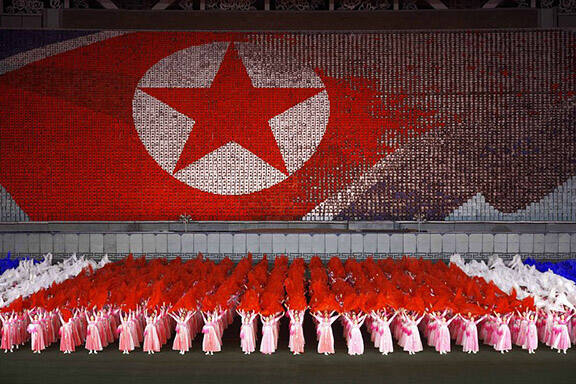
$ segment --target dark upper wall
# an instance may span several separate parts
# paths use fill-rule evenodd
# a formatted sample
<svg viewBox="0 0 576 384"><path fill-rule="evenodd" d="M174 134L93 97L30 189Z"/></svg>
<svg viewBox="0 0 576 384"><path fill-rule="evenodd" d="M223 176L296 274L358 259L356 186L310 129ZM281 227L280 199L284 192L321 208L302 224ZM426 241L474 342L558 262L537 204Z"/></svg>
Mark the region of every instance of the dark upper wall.
<svg viewBox="0 0 576 384"><path fill-rule="evenodd" d="M525 28L554 27L552 20L547 20L548 16L553 14L554 10L526 9L460 10L435 10L366 12L350 11L327 12L321 11L300 12L296 11L246 11L242 12L202 11L161 11L88 10L66 9L59 12L60 27L73 29L84 28L107 29L149 29L172 30L320 30L325 31L348 30L389 30L448 29L471 29Z"/></svg>

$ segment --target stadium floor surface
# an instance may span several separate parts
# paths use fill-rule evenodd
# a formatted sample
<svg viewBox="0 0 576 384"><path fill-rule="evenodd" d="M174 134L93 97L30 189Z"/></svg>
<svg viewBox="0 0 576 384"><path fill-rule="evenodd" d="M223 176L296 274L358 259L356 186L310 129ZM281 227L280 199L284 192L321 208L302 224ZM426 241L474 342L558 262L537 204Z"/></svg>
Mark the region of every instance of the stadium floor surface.
<svg viewBox="0 0 576 384"><path fill-rule="evenodd" d="M399 350L388 356L383 356L373 348L368 335L364 334L366 349L365 354L360 356L348 356L339 324L334 330L336 341L336 354L329 356L320 355L315 352L314 328L310 320L305 324L306 338L309 342L304 355L292 356L287 349L287 321L282 322L278 353L271 355L263 355L258 352L246 356L240 350L238 337L239 325L238 320L225 331L222 352L206 357L201 350L198 335L194 342L192 351L183 356L170 349L170 341L159 354L149 355L139 350L123 356L117 349L117 344L110 346L97 355L89 355L83 348L70 355L61 354L55 344L40 355L33 354L27 345L25 349L6 354L0 353L0 384L23 383L140 383L303 383L423 383L494 383L521 384L540 383L551 384L576 383L576 349L569 350L567 355L560 355L546 347L541 348L532 356L516 347L511 353L501 355L485 345L477 355L462 354L461 347L454 348L452 353L442 356L428 347L413 357Z"/></svg>

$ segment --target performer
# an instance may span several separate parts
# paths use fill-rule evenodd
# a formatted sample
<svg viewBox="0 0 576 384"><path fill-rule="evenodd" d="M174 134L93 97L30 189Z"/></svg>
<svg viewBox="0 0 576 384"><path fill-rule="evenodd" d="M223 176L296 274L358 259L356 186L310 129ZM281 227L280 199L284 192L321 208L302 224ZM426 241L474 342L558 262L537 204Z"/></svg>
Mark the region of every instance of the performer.
<svg viewBox="0 0 576 384"><path fill-rule="evenodd" d="M100 351L103 350L102 341L98 324L97 320L93 314L89 318L87 313L86 315L88 324L87 330L87 334L85 348L89 350L89 354L96 354Z"/></svg>
<svg viewBox="0 0 576 384"><path fill-rule="evenodd" d="M311 314L317 321L317 333L319 337L318 344L318 353L323 353L324 355L333 354L334 352L334 339L332 329L332 325L339 317L339 315L333 315L334 311L331 312L325 311L323 313Z"/></svg>
<svg viewBox="0 0 576 384"><path fill-rule="evenodd" d="M256 325L255 320L257 316L255 312L251 311L247 311L239 310L238 313L241 317L241 323L240 336L241 348L244 354L250 354L255 351L256 347Z"/></svg>
<svg viewBox="0 0 576 384"><path fill-rule="evenodd" d="M450 320L445 320L447 319L443 316L437 320L437 330L435 344L435 350L441 354L445 354L451 351L451 341L449 327L450 323L457 317L453 316Z"/></svg>
<svg viewBox="0 0 576 384"><path fill-rule="evenodd" d="M295 355L299 354L304 353L304 348L305 342L303 330L303 323L305 311L300 311L288 310L288 315L290 319L290 327L289 348L291 352Z"/></svg>
<svg viewBox="0 0 576 384"><path fill-rule="evenodd" d="M157 320L157 316L156 311L153 315L149 316L146 315L146 326L144 330L144 337L143 350L149 354L153 354L160 351L161 347L160 341L158 333L158 329L156 324Z"/></svg>
<svg viewBox="0 0 576 384"><path fill-rule="evenodd" d="M206 314L202 313L202 316L205 324L202 329L203 336L203 350L206 355L213 355L214 352L221 352L221 342L218 331L219 327L218 322L220 318L215 312L207 312Z"/></svg>
<svg viewBox="0 0 576 384"><path fill-rule="evenodd" d="M69 354L75 351L75 343L73 333L74 335L73 327L74 327L72 318L64 319L61 313L59 313L59 318L62 324L59 330L60 340L60 351L65 354Z"/></svg>
<svg viewBox="0 0 576 384"><path fill-rule="evenodd" d="M176 329L176 336L175 336L172 349L174 350L178 350L181 355L183 355L188 352L191 347L191 335L189 323L194 314L193 312L187 312L189 313L182 312L179 317L171 313L170 312L170 316L177 322Z"/></svg>
<svg viewBox="0 0 576 384"><path fill-rule="evenodd" d="M365 320L366 316L365 314L360 316L354 312L349 315L344 315L344 318L347 323L347 335L348 355L360 355L364 353L364 345L362 336L360 328L363 324Z"/></svg>
<svg viewBox="0 0 576 384"><path fill-rule="evenodd" d="M470 354L476 354L479 350L478 333L477 326L480 322L484 320L485 316L483 316L477 319L469 312L466 318L460 315L465 327L462 346L463 346L463 352Z"/></svg>
<svg viewBox="0 0 576 384"><path fill-rule="evenodd" d="M119 350L121 350L123 354L128 354L135 349L135 344L132 330L130 326L130 319L128 315L125 315L120 317L121 323L116 330L119 334Z"/></svg>
<svg viewBox="0 0 576 384"><path fill-rule="evenodd" d="M571 343L570 336L568 330L568 324L570 320L574 315L567 316L564 314L559 315L554 323L553 332L553 339L551 347L557 350L560 354L562 351L565 355L567 350L571 347Z"/></svg>
<svg viewBox="0 0 576 384"><path fill-rule="evenodd" d="M419 318L417 320L416 315L411 315L403 314L402 320L403 334L401 339L404 351L408 351L410 355L414 355L415 353L423 350L423 348L418 328L418 325L422 320L426 314L424 314Z"/></svg>

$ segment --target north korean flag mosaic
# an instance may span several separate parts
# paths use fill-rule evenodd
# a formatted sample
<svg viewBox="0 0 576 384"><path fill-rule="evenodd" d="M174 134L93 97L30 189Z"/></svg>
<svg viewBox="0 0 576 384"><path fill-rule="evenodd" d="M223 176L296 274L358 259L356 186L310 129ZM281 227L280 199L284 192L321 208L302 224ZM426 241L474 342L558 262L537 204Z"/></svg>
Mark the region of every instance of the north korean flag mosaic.
<svg viewBox="0 0 576 384"><path fill-rule="evenodd" d="M0 31L0 190L2 219L15 209L27 220L176 220L183 213L202 220L411 220L418 216L434 220L482 219L487 220L576 220L575 84L575 35L565 31L545 31L361 33L253 33L10 31Z"/></svg>

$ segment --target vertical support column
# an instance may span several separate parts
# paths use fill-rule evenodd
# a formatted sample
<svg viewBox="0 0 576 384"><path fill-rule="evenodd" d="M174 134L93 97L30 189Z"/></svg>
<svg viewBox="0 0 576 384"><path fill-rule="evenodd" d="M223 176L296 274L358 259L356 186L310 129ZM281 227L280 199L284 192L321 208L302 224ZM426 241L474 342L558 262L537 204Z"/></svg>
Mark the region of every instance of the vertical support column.
<svg viewBox="0 0 576 384"><path fill-rule="evenodd" d="M70 8L70 0L64 0L64 8L66 9Z"/></svg>
<svg viewBox="0 0 576 384"><path fill-rule="evenodd" d="M330 11L334 11L335 7L334 0L329 0L329 9Z"/></svg>
<svg viewBox="0 0 576 384"><path fill-rule="evenodd" d="M200 0L200 10L204 10L206 9L205 0Z"/></svg>
<svg viewBox="0 0 576 384"><path fill-rule="evenodd" d="M394 0L393 3L393 10L399 10L399 0Z"/></svg>
<svg viewBox="0 0 576 384"><path fill-rule="evenodd" d="M270 0L265 0L264 3L264 9L265 11L269 11L270 9Z"/></svg>

